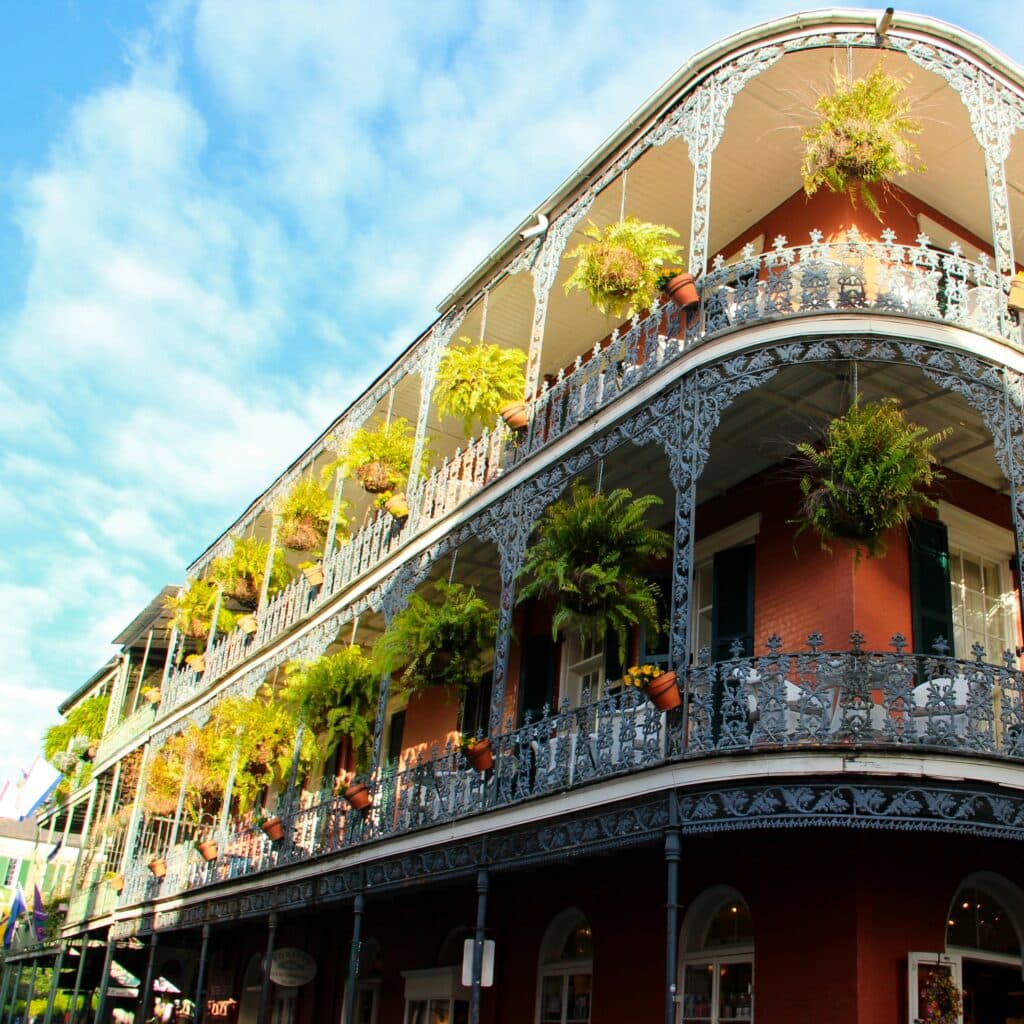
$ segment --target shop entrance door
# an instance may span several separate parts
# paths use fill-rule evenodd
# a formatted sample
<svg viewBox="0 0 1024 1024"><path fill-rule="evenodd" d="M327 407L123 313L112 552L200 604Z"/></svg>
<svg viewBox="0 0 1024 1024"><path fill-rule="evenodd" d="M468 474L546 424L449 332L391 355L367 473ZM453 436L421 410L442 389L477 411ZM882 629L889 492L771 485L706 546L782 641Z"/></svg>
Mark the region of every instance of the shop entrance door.
<svg viewBox="0 0 1024 1024"><path fill-rule="evenodd" d="M964 957L962 963L962 974L964 993L963 1024L1006 1024L1010 1021L1024 1020L1024 984L1019 963L1014 965L986 960L975 960Z"/></svg>

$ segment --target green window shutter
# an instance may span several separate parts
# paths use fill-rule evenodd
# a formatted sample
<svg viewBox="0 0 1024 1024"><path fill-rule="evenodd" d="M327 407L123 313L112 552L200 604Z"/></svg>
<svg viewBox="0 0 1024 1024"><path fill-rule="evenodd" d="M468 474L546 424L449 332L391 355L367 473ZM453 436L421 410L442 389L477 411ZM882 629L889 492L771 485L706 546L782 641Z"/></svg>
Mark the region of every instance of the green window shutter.
<svg viewBox="0 0 1024 1024"><path fill-rule="evenodd" d="M740 641L743 656L752 656L754 645L754 544L719 551L714 555L713 574L712 637L712 656L715 661L731 658L731 647L734 641Z"/></svg>
<svg viewBox="0 0 1024 1024"><path fill-rule="evenodd" d="M26 883L31 869L31 859L26 859L21 862L21 864L18 876L18 881L23 887Z"/></svg>
<svg viewBox="0 0 1024 1024"><path fill-rule="evenodd" d="M914 518L909 525L909 545L913 641L913 651L923 654L932 654L934 641L941 636L949 645L949 651L963 657L967 652L954 652L950 570L947 528L942 522Z"/></svg>
<svg viewBox="0 0 1024 1024"><path fill-rule="evenodd" d="M389 764L397 763L401 755L403 740L406 710L395 711L389 723L386 757Z"/></svg>
<svg viewBox="0 0 1024 1024"><path fill-rule="evenodd" d="M9 869L12 858L0 856L0 886L5 885L6 881L7 873Z"/></svg>
<svg viewBox="0 0 1024 1024"><path fill-rule="evenodd" d="M534 719L538 718L545 704L553 706L558 659L558 644L548 635L530 637L524 642L521 666L520 693L520 714L523 718L527 711L531 711Z"/></svg>

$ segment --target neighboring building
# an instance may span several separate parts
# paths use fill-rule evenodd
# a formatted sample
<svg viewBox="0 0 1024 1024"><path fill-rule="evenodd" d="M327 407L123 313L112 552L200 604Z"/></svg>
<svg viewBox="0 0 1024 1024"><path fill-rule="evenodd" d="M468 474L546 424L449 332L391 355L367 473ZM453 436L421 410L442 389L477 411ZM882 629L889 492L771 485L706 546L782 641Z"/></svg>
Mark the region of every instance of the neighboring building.
<svg viewBox="0 0 1024 1024"><path fill-rule="evenodd" d="M89 839L61 946L11 959L0 994L0 1017L12 970L102 941L76 984L98 989L98 1017L110 1019L109 967L115 958L141 979L165 978L200 1002L203 1020L452 1024L463 1021L593 1024L642 1021L844 1024L915 1019L921 990L947 970L966 991L965 1022L1024 1018L1020 979L1024 912L1024 707L1019 580L1024 522L1024 337L1007 300L1024 252L1024 74L983 42L927 17L829 11L782 18L699 53L444 300L438 319L187 571L198 579L238 536L281 542L274 510L297 479L328 467L359 427L403 416L416 426L406 520L375 508L353 479L343 485L359 528L346 543L334 514L320 580L302 575L275 595L259 594L255 629L193 639L191 663L158 598L124 634L107 731L93 761L80 833ZM238 763L189 821L185 786L171 814L146 810L151 766L228 698L280 687L283 666L359 643L369 650L412 596L446 579L472 585L500 614L488 675L463 702L435 690L400 699L385 678L376 703L370 811L354 811L339 790L349 752L261 795L283 838L273 839L237 806ZM666 594L667 640L635 630L629 660L676 670L683 707L663 714L627 686L610 648L552 632L550 602L517 601L532 529L574 480L661 497L649 520L673 533L672 557L648 566ZM793 538L800 487L782 465L798 441L810 441L860 393L863 402L893 397L928 431L954 428L935 450L945 473L934 510L888 537L886 556L854 562L844 547L825 553L809 533ZM879 219L839 194L801 190L801 129L834 70L864 76L879 62L908 82L925 127L918 140L927 169L882 197ZM670 301L621 324L562 289L583 227L616 222L622 211L678 230L701 297L692 314ZM517 436L503 426L468 442L432 408L440 357L461 335L526 352L529 425ZM459 731L488 733L496 757L492 772L476 772L450 744ZM481 945L462 983L465 939L494 940L492 973ZM208 862L194 848L200 834L218 844ZM138 702L144 685L159 688L159 705ZM109 870L125 876L119 897L104 879ZM144 980L140 1020L153 1010Z"/></svg>
<svg viewBox="0 0 1024 1024"><path fill-rule="evenodd" d="M27 771L23 771L22 776L16 781L9 779L0 784L0 819L5 818L20 820L35 814L43 800L50 795L60 778L59 773L37 755Z"/></svg>

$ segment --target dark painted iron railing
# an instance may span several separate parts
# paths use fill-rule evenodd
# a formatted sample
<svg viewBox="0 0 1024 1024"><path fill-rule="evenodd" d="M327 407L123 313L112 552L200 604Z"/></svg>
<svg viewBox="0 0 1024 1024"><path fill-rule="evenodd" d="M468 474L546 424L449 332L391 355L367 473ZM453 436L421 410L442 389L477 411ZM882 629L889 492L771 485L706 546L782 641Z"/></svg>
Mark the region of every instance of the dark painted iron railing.
<svg viewBox="0 0 1024 1024"><path fill-rule="evenodd" d="M237 822L218 838L218 859L203 864L191 842L181 843L167 855L168 875L162 883L154 879L141 861L132 869L122 902L128 903L241 877L502 808L669 763L716 756L791 750L863 748L986 756L1012 762L1024 762L1024 677L1010 651L999 666L985 662L985 651L976 644L969 659L954 659L942 641L929 656L908 652L906 640L897 634L887 651L864 651L862 635L854 633L848 650L827 650L819 633L810 635L802 651L784 652L778 636L768 638L765 654L745 658L735 647L731 659L712 663L704 656L680 678L682 705L673 712L659 712L639 689L612 685L596 700L586 693L580 707L545 708L540 717L492 738L496 764L488 773L476 772L450 743L385 770L375 782L374 805L367 813L352 811L341 794L294 794L278 808L285 837L275 842L250 822Z"/></svg>

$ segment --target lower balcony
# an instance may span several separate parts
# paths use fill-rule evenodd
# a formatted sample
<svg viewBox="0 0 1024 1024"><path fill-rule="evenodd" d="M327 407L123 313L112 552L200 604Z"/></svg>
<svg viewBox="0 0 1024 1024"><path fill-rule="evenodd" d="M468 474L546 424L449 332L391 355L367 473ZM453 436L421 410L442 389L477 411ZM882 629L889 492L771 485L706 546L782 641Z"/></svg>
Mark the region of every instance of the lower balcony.
<svg viewBox="0 0 1024 1024"><path fill-rule="evenodd" d="M250 821L238 821L217 834L214 859L205 862L191 840L162 847L167 875L158 879L140 859L129 871L121 904L132 905L344 852L412 832L582 788L657 767L714 758L729 758L729 777L748 774L742 758L813 752L914 754L918 773L921 755L983 758L1009 765L1024 763L1024 676L1008 651L1001 666L985 661L985 652L976 644L971 660L949 658L941 643L930 657L908 652L903 636L895 636L888 651L864 651L860 635L853 633L849 650L826 650L820 635L812 633L801 651L785 651L779 637L768 637L765 654L711 662L706 657L679 677L680 707L660 712L638 688L615 684L598 697L584 691L580 706L546 710L542 716L492 738L493 767L478 772L453 745L382 771L374 781L372 808L355 812L341 794L295 794L278 805L281 838L272 838ZM170 832L181 841L190 837L189 829ZM763 775L763 761L749 770Z"/></svg>

